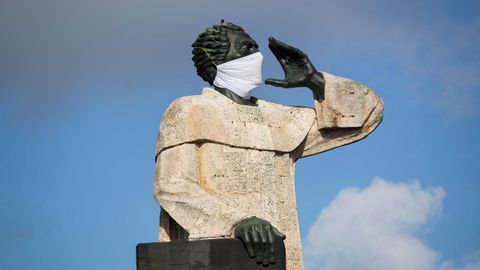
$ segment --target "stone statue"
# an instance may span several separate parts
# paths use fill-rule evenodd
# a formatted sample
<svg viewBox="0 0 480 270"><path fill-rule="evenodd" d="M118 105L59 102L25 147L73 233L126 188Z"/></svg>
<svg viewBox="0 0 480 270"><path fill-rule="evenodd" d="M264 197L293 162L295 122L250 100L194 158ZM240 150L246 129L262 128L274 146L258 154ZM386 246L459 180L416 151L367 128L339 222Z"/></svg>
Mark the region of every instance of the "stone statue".
<svg viewBox="0 0 480 270"><path fill-rule="evenodd" d="M261 69L262 57L256 42L239 26L223 22L202 32L193 44L193 60L199 76L213 87L204 88L201 95L182 97L174 101L166 111L161 122L156 149L155 176L155 197L161 206L160 229L159 235L160 241L169 241L236 237L242 240L250 257L265 265L275 262L274 241L285 241L288 270L303 269L303 260L297 214L294 184L295 163L298 159L319 153L363 139L379 125L383 116L383 101L370 89L352 80L317 71L307 56L302 51L269 37L269 48L280 63L285 74L285 80L267 79L266 84L285 88L306 87L312 91L314 108L287 106L254 98L249 93L261 82Z"/></svg>

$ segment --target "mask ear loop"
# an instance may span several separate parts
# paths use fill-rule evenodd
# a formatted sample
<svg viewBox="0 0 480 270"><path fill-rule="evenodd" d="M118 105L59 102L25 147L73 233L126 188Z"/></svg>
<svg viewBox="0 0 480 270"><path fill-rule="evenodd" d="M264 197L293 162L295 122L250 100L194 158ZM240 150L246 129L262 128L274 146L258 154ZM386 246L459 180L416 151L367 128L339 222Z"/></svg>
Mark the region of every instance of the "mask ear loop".
<svg viewBox="0 0 480 270"><path fill-rule="evenodd" d="M217 66L217 64L215 63L210 55L206 49L202 47L194 47L194 48L203 50L204 51L206 55L211 61L215 66L216 68Z"/></svg>

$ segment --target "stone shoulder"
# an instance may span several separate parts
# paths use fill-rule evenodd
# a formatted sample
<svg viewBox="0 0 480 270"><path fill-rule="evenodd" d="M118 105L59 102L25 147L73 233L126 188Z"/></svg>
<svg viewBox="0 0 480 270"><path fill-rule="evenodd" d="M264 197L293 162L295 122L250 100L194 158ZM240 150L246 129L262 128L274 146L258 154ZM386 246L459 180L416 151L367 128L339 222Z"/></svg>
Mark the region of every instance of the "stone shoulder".
<svg viewBox="0 0 480 270"><path fill-rule="evenodd" d="M167 148L190 142L214 142L234 147L238 147L272 151L290 152L305 138L311 126L315 116L314 110L306 107L293 107L261 100L257 100L257 106L238 105L221 94L210 90L201 95L181 97L172 102L164 114L160 126L156 150L157 154Z"/></svg>

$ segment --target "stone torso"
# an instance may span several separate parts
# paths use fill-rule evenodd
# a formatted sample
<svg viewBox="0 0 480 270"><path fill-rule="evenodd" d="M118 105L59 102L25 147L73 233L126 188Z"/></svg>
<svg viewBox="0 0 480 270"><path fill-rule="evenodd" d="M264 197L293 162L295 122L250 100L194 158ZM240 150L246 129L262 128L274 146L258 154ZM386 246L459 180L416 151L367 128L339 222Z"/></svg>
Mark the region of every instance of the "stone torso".
<svg viewBox="0 0 480 270"><path fill-rule="evenodd" d="M228 211L227 207L242 212L268 220L286 236L285 242L287 259L287 264L292 265L287 269L302 269L298 267L303 264L301 249L301 241L298 223L294 183L294 160L290 153L281 153L273 151L267 151L232 147L215 143L203 143L201 144L185 144L181 146L183 151L193 154L188 159L193 164L190 176L192 181L196 180L198 185L211 196L217 198L227 205L222 209L208 209L212 211ZM233 234L216 236L215 228L203 225L202 217L189 216L197 226L189 230L187 238L192 239L233 237ZM161 240L172 240L172 235L182 228L172 228L170 215L162 215L161 223L167 228L161 228ZM167 149L162 155L162 159L176 160L177 149Z"/></svg>
<svg viewBox="0 0 480 270"><path fill-rule="evenodd" d="M254 216L267 220L286 236L287 270L303 270L303 260L296 205L294 176L296 160L360 140L372 132L381 121L383 114L383 102L374 92L353 81L331 75L325 75L326 82L325 91L326 100L314 100L315 109L288 106L257 100L255 107L238 104L212 89L205 88L201 96L183 97L175 101L164 114L160 127L156 149L155 178L155 197L162 207L159 235L160 241L215 238L232 238L235 225L246 218Z"/></svg>
<svg viewBox="0 0 480 270"><path fill-rule="evenodd" d="M193 101L194 105L187 110L185 105L180 112L174 108L172 114L183 115L183 121L174 120L177 129L183 129L184 133L175 136L188 143L164 142L162 148L169 144L173 146L163 150L159 162L165 165L164 169L158 171L160 177L175 174L168 169L180 165L186 170L181 177L194 181L202 191L224 203L223 209L213 209L217 206L206 206L204 210L214 215L215 212L227 212L231 209L236 212L246 213L244 217L255 216L267 220L287 236L285 241L288 269L302 269L303 262L296 204L294 178L294 167L295 157L291 153L303 140L311 127L314 117L313 109L291 107L259 101L256 107L237 104L213 90L203 90L208 99L207 105L202 101ZM183 228L168 214L163 213L161 220L160 238L164 240L233 237L232 231L226 236L216 231L220 229L205 225L202 217L189 216L190 220L197 225L189 228L187 234L182 235ZM213 106L209 106L208 101L216 102ZM176 138L170 134L164 138ZM191 139L184 135L191 133ZM223 106L223 110L218 111L218 107ZM198 119L198 115L203 115L203 119ZM196 137L194 133L204 133ZM208 134L209 130L215 133Z"/></svg>
<svg viewBox="0 0 480 270"><path fill-rule="evenodd" d="M294 264L303 265L301 251L297 247L301 246L296 204L294 178L294 160L290 153L238 148L212 143L204 143L198 149L200 162L199 183L204 189L216 196L220 196L233 203L235 208L239 208L253 216L259 217L268 221L286 235L285 245L288 264ZM287 269L299 269L294 266Z"/></svg>

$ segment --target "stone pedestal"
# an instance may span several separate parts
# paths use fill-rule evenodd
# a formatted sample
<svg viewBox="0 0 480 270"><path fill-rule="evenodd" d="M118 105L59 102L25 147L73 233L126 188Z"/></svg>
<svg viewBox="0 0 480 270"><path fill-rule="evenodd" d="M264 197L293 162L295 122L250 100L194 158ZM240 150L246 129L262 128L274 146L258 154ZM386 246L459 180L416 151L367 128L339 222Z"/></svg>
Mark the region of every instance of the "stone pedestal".
<svg viewBox="0 0 480 270"><path fill-rule="evenodd" d="M215 239L213 240L189 241L146 243L138 244L136 248L137 258L137 270L228 270L285 270L285 249L283 241L277 241L276 249L277 255L275 264L265 267L249 257L241 241L237 239Z"/></svg>

